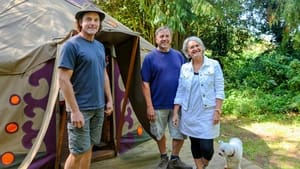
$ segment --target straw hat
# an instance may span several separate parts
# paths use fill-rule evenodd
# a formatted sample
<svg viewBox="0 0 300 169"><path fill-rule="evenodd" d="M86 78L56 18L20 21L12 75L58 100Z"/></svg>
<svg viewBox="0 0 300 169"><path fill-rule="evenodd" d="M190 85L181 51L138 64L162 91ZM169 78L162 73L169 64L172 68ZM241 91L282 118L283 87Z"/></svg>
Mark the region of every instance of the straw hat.
<svg viewBox="0 0 300 169"><path fill-rule="evenodd" d="M90 3L84 5L83 6L75 15L76 20L77 20L81 19L84 14L88 12L94 12L98 13L99 17L100 17L100 21L103 21L105 17L105 15L102 11L92 4Z"/></svg>

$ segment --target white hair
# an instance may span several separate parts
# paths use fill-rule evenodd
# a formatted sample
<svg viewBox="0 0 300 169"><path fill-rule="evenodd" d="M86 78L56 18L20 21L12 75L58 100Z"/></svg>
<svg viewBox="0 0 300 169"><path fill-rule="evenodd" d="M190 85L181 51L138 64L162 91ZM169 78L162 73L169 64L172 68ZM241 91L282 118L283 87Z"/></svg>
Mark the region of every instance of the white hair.
<svg viewBox="0 0 300 169"><path fill-rule="evenodd" d="M191 37L186 38L183 43L182 51L184 55L188 58L190 58L190 56L189 56L187 51L188 49L188 44L190 41L194 41L198 43L202 49L203 53L204 56L205 47L203 42L199 37L193 36L189 36Z"/></svg>

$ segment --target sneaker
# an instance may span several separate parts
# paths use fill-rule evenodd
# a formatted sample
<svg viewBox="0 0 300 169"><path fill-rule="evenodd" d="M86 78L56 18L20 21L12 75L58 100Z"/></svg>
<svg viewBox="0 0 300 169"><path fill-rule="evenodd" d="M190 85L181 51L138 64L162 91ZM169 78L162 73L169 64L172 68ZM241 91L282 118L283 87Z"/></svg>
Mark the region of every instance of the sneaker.
<svg viewBox="0 0 300 169"><path fill-rule="evenodd" d="M156 169L167 169L168 165L168 158L161 158L161 159Z"/></svg>
<svg viewBox="0 0 300 169"><path fill-rule="evenodd" d="M186 164L182 161L179 159L172 159L174 160L170 160L168 164L168 169L193 169L193 167Z"/></svg>

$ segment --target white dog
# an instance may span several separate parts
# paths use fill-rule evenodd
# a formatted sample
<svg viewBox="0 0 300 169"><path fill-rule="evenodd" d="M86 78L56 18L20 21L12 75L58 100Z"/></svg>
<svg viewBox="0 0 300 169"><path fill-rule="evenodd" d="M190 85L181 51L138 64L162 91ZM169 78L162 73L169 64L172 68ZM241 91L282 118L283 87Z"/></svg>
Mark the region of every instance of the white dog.
<svg viewBox="0 0 300 169"><path fill-rule="evenodd" d="M227 169L241 169L241 163L243 155L243 148L242 141L238 138L231 138L228 143L222 142L224 141L219 141L220 147L219 145L219 150L218 154L223 157L225 158L225 164L224 168Z"/></svg>

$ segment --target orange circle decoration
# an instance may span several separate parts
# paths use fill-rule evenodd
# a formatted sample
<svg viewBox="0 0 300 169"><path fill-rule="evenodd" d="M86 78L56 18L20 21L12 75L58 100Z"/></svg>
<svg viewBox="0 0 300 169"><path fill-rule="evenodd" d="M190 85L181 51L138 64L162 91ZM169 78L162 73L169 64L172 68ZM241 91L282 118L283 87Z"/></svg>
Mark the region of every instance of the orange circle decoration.
<svg viewBox="0 0 300 169"><path fill-rule="evenodd" d="M11 98L10 96L9 102L13 105L18 105L21 101L21 100L20 96L16 95L11 95Z"/></svg>
<svg viewBox="0 0 300 169"><path fill-rule="evenodd" d="M137 128L137 134L138 136L142 136L143 134L143 129L141 125L140 124Z"/></svg>
<svg viewBox="0 0 300 169"><path fill-rule="evenodd" d="M11 122L7 124L5 128L6 132L11 134L17 132L19 128L18 124L15 122Z"/></svg>
<svg viewBox="0 0 300 169"><path fill-rule="evenodd" d="M15 159L15 155L11 152L7 152L3 153L1 157L1 161L3 165L9 165L13 163Z"/></svg>

